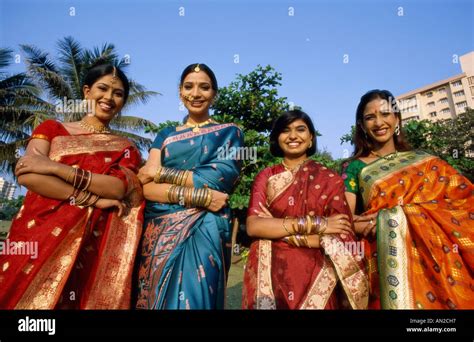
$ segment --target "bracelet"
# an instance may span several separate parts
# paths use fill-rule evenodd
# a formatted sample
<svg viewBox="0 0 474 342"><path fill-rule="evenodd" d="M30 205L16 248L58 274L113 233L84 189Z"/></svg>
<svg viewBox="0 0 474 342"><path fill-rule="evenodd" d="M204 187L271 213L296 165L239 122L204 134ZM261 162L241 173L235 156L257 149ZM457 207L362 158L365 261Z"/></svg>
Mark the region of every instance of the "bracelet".
<svg viewBox="0 0 474 342"><path fill-rule="evenodd" d="M283 227L288 234L290 236L294 234L291 233L290 232L286 226L285 221L285 220L289 218L289 216L286 216L283 220Z"/></svg>

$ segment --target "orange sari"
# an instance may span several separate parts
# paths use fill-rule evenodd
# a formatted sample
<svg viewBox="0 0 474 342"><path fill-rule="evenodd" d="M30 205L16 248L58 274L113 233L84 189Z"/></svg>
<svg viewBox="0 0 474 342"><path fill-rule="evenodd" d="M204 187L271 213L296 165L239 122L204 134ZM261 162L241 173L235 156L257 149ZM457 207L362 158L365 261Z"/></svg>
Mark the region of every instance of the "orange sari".
<svg viewBox="0 0 474 342"><path fill-rule="evenodd" d="M438 158L422 152L410 151L401 153L390 160L380 159L364 167L359 176L359 186L366 214L379 212L377 219L377 241L366 241L366 253L371 289L371 301L368 307L388 309L474 309L474 284L473 279L474 253L474 208L473 185L448 164Z"/></svg>
<svg viewBox="0 0 474 342"><path fill-rule="evenodd" d="M47 198L28 190L24 203L12 224L8 239L9 247L0 254L0 309L43 309L66 308L89 309L130 309L132 272L142 227L142 194L141 187L135 173L140 163L140 154L134 145L126 139L118 136L103 134L88 134L71 136L60 123L48 119L33 132L32 138L46 139L51 142L49 159L68 165L76 165L90 171L117 177L123 181L127 190L125 200L129 207L127 214L119 218L114 210L105 210L89 207L84 208L71 205L68 200L63 201ZM37 254L28 254L25 246L36 246Z"/></svg>

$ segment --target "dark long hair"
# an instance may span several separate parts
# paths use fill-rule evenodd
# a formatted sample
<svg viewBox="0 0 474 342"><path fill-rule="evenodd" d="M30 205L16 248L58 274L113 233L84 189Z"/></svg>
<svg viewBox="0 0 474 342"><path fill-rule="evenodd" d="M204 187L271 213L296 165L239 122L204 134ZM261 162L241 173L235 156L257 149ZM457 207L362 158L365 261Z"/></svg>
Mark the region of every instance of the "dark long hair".
<svg viewBox="0 0 474 342"><path fill-rule="evenodd" d="M399 120L400 135L393 134L395 147L397 151L407 151L411 149L403 133L401 113L397 103L396 99L390 91L386 90L375 89L370 91L369 91L362 96L356 110L356 125L355 134L353 139L354 143L354 151L352 157L348 159L349 161L368 156L375 146L371 138L367 136L363 129L363 114L367 104L374 99L386 100L391 105L392 111Z"/></svg>
<svg viewBox="0 0 474 342"><path fill-rule="evenodd" d="M130 87L128 79L121 69L117 67L115 67L111 64L107 63L103 63L101 64L97 64L92 66L88 71L84 79L83 86L86 85L90 87L100 78L104 76L114 74L114 70L116 72L116 76L122 81L124 88L124 104L126 103L128 98L129 94Z"/></svg>
<svg viewBox="0 0 474 342"><path fill-rule="evenodd" d="M308 157L316 153L317 148L316 143L316 132L313 124L311 118L307 114L300 110L293 110L282 113L274 122L272 130L270 134L270 151L273 156L278 157L284 157L284 154L278 142L278 139L283 130L296 120L300 119L305 122L310 132L313 136L312 144L311 148L308 149L306 153Z"/></svg>

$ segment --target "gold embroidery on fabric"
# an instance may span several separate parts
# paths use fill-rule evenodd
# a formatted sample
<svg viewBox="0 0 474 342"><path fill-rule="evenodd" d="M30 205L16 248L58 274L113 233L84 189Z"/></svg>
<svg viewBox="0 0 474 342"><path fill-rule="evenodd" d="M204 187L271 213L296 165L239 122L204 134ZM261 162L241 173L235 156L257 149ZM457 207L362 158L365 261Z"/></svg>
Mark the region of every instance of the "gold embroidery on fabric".
<svg viewBox="0 0 474 342"><path fill-rule="evenodd" d="M22 297L18 302L15 309L53 309L55 306L67 281L67 276L78 253L86 223L88 219L88 215L84 215L82 219L78 222L76 226L71 229L50 257L44 264L35 276L24 293Z"/></svg>
<svg viewBox="0 0 474 342"><path fill-rule="evenodd" d="M399 205L391 209L384 209L379 212L377 226L377 249L380 262L380 295L381 305L383 309L414 309L414 304L413 295L410 288L409 269L410 265L408 257L407 244L406 242L409 237L409 229L405 214L403 210Z"/></svg>
<svg viewBox="0 0 474 342"><path fill-rule="evenodd" d="M2 271L5 272L9 267L9 262L5 262L2 267Z"/></svg>
<svg viewBox="0 0 474 342"><path fill-rule="evenodd" d="M31 139L40 139L50 141L49 137L43 134L35 134L31 136Z"/></svg>
<svg viewBox="0 0 474 342"><path fill-rule="evenodd" d="M25 274L29 274L34 267L34 265L30 263L29 263L25 265L22 270Z"/></svg>
<svg viewBox="0 0 474 342"><path fill-rule="evenodd" d="M276 309L276 303L275 298L272 287L271 272L271 265L272 249L271 240L262 239L258 241L258 264L257 279L256 302L256 309L266 310L271 309Z"/></svg>
<svg viewBox="0 0 474 342"><path fill-rule="evenodd" d="M337 283L337 277L333 266L325 260L322 268L318 274L311 287L302 305L301 304L301 309L324 309Z"/></svg>
<svg viewBox="0 0 474 342"><path fill-rule="evenodd" d="M291 186L294 180L294 175L289 171L284 171L270 177L267 182L267 192L266 190L268 201L268 206L282 193Z"/></svg>
<svg viewBox="0 0 474 342"><path fill-rule="evenodd" d="M90 135L82 136L58 136L53 139L50 150L49 158L54 161L58 161L65 155L70 156L80 154L88 154L97 152L120 151L130 146L131 143L126 139L121 137L104 134L95 134L92 138Z"/></svg>
<svg viewBox="0 0 474 342"><path fill-rule="evenodd" d="M30 220L27 224L27 228L30 229L34 226L36 222L35 222L34 218L33 220Z"/></svg>
<svg viewBox="0 0 474 342"><path fill-rule="evenodd" d="M51 233L52 235L56 237L59 236L62 231L62 228L58 227L55 227Z"/></svg>
<svg viewBox="0 0 474 342"><path fill-rule="evenodd" d="M97 268L96 279L96 286L93 287L87 301L84 305L85 309L130 309L131 281L135 257L142 229L142 222L138 220L138 215L141 203L143 197L141 187L137 176L130 170L121 167L127 178L128 184L126 200L131 208L126 216L118 217L116 213L113 214L104 248L104 253Z"/></svg>
<svg viewBox="0 0 474 342"><path fill-rule="evenodd" d="M326 250L337 251L339 252L329 254L329 257L334 265L334 268L346 294L349 301L353 309L365 309L368 307L369 287L368 277L364 269L360 268L358 263L355 259L354 255L348 250L343 250L338 246L345 245L338 236L328 234L330 235L324 235L321 239L321 246Z"/></svg>

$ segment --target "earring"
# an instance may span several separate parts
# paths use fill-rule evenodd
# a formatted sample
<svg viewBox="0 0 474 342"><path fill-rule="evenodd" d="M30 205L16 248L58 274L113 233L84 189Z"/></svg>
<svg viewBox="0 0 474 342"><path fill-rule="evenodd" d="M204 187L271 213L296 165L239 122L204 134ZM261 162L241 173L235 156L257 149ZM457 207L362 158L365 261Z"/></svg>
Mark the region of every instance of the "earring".
<svg viewBox="0 0 474 342"><path fill-rule="evenodd" d="M311 140L308 148L308 149L312 148L312 142Z"/></svg>
<svg viewBox="0 0 474 342"><path fill-rule="evenodd" d="M400 134L400 127L398 124L395 129L395 133L398 137Z"/></svg>

